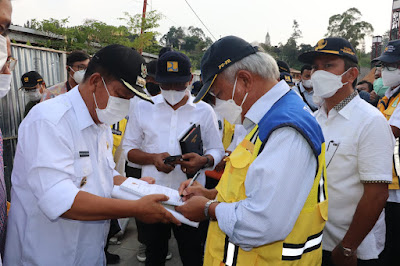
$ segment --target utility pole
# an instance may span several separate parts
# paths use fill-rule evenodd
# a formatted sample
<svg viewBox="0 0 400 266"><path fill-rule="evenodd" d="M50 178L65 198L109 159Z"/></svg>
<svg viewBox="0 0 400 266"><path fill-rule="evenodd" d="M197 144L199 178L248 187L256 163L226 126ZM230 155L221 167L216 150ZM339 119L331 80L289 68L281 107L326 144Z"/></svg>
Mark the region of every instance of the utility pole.
<svg viewBox="0 0 400 266"><path fill-rule="evenodd" d="M140 39L142 35L144 30L144 26L146 15L147 4L147 0L144 0L143 8L142 19L141 29L141 33L139 37ZM139 50L139 53L142 54L143 50L142 43L141 46Z"/></svg>

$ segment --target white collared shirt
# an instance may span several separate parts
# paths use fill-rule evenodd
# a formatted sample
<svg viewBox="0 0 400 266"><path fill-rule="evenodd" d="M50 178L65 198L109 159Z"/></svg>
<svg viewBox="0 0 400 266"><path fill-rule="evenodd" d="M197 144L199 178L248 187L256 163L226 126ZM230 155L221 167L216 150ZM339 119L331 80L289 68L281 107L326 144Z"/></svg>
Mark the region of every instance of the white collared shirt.
<svg viewBox="0 0 400 266"><path fill-rule="evenodd" d="M314 180L317 161L310 146L302 135L296 130L290 127L284 127L274 131L269 138L263 150L249 167L245 180L246 194L246 199L233 203L220 203L216 208L216 214L219 228L228 236L230 241L247 251L259 246L285 239L292 229L302 209L312 187ZM264 116L276 102L290 90L286 82L282 80L262 97L255 102L246 114L243 124L248 133Z"/></svg>
<svg viewBox="0 0 400 266"><path fill-rule="evenodd" d="M390 97L392 97L400 88L400 86L396 87L394 89L390 88L386 90L385 95L386 97L390 99Z"/></svg>
<svg viewBox="0 0 400 266"><path fill-rule="evenodd" d="M5 265L105 265L104 246L109 227L109 221L78 221L59 217L70 209L78 192L85 191L103 197L110 197L113 185L113 176L118 174L114 169L115 165L112 154L112 139L111 128L103 124L96 125L90 115L77 87L69 92L35 106L19 126L18 143L12 175L12 202L9 215L6 248L4 261ZM86 184L81 181L86 178Z"/></svg>
<svg viewBox="0 0 400 266"><path fill-rule="evenodd" d="M153 98L154 104L144 101L139 101L135 106L134 111L130 113L123 143L123 149L126 157L130 150L135 149L139 149L147 153L161 153L168 152L171 156L182 154L178 139L180 135L188 130L192 124L200 124L203 147L205 150L204 154L209 154L213 156L215 165L220 162L224 154L224 150L219 132L216 116L211 106L202 101L196 104L193 103L194 97L190 96L186 104L175 110L165 101L162 95L158 95ZM181 183L187 179L186 174L182 172L180 165L176 165L174 170L168 174L158 171L154 165L149 164L142 166L142 176L149 176L155 178L157 184L169 187L174 189L178 189ZM205 181L204 169L201 173L197 181L204 185Z"/></svg>
<svg viewBox="0 0 400 266"><path fill-rule="evenodd" d="M294 86L291 88L294 90L299 94L302 99L304 100L303 97L301 97L301 93L304 95L306 103L310 106L315 109L318 109L318 106L314 103L313 99L314 91L312 90L309 92L305 89L302 82L300 82L299 81L298 86ZM298 87L299 85L300 87L300 91Z"/></svg>
<svg viewBox="0 0 400 266"><path fill-rule="evenodd" d="M374 181L392 182L392 158L394 146L394 138L386 120L378 110L363 100L358 95L338 112L333 107L327 116L325 105L314 114L322 128L325 137L328 190L329 200L328 220L325 227L323 237L323 250L332 251L343 238L349 228L358 204L364 192L363 182ZM375 225L357 249L357 258L365 260L376 259L383 249L385 241L385 228L384 213L383 211Z"/></svg>
<svg viewBox="0 0 400 266"><path fill-rule="evenodd" d="M395 108L395 109L391 116L390 117L389 121L388 121L390 126L392 126L396 127L400 129L400 108ZM393 202L400 203L400 189L390 189L389 192L388 202Z"/></svg>

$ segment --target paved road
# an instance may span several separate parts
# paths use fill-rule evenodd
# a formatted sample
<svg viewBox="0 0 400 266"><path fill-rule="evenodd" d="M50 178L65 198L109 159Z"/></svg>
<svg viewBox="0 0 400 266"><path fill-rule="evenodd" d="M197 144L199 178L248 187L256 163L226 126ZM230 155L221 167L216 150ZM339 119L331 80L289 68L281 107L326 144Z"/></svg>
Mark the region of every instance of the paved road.
<svg viewBox="0 0 400 266"><path fill-rule="evenodd" d="M135 220L131 218L128 225L124 235L120 240L121 244L119 245L109 245L109 252L114 254L118 254L120 256L121 260L119 264L115 264L113 265L128 266L143 266L146 264L139 262L136 258L136 254L138 250L139 244L137 240L137 232ZM172 259L167 261L166 266L181 266L182 264L179 255L179 253L176 241L172 233L169 246L172 253Z"/></svg>

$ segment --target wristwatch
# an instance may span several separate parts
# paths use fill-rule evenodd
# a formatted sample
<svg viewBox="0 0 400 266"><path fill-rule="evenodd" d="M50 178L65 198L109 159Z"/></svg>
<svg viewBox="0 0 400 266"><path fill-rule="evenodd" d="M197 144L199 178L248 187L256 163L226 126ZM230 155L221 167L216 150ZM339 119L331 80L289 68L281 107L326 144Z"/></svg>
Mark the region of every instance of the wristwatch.
<svg viewBox="0 0 400 266"><path fill-rule="evenodd" d="M209 200L205 205L204 210L204 214L207 219L211 220L215 220L216 219L212 219L209 214L209 208L212 203L219 202L215 199L213 200Z"/></svg>
<svg viewBox="0 0 400 266"><path fill-rule="evenodd" d="M355 251L353 251L353 250L349 248L343 247L342 243L340 241L339 246L342 250L344 256L346 257L350 257L354 255Z"/></svg>
<svg viewBox="0 0 400 266"><path fill-rule="evenodd" d="M204 155L201 157L205 157L207 160L206 164L203 165L202 169L208 168L212 166L211 163L211 161L208 156Z"/></svg>

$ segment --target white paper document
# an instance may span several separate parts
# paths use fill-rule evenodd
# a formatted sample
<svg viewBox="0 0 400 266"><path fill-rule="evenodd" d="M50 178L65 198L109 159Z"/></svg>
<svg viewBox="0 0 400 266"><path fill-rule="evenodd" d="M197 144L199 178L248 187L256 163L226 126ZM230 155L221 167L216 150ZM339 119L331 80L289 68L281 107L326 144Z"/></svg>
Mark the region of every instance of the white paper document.
<svg viewBox="0 0 400 266"><path fill-rule="evenodd" d="M130 177L119 186L123 190L141 197L154 194L163 194L169 197L168 201L163 202L163 204L178 206L183 205L183 201L182 201L178 191L167 187L155 184L150 184L145 181Z"/></svg>
<svg viewBox="0 0 400 266"><path fill-rule="evenodd" d="M128 178L121 186L114 186L111 196L114 198L129 200L137 200L146 195L155 194L165 194L159 191L167 187L157 185L151 185L146 182L149 186L155 186L163 188L154 193L139 195L136 188L133 190L136 192L127 189L127 185L123 186L125 182L131 182L139 183L136 181L145 182L144 181L132 178ZM194 222L188 219L174 209L174 206L182 205L184 202L179 203L180 199L179 192L175 190L178 195L179 201L171 201L172 197L167 194L166 195L170 197L170 200L166 202L163 202L163 206L177 219L181 222L190 226L198 228L199 224L198 222ZM167 193L171 192L169 191L174 189L167 188ZM150 190L146 190L147 193ZM146 185L142 187L147 187Z"/></svg>

